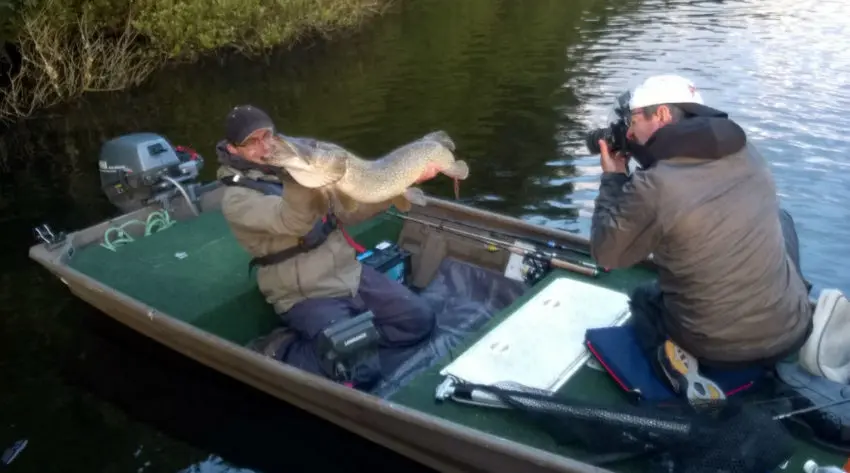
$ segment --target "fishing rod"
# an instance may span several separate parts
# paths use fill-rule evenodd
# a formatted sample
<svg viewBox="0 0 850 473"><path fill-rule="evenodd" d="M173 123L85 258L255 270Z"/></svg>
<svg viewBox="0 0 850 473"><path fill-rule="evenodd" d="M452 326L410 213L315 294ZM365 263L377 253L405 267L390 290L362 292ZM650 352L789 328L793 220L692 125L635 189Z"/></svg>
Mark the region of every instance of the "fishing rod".
<svg viewBox="0 0 850 473"><path fill-rule="evenodd" d="M538 249L528 249L500 240L465 231L460 229L399 214L390 211L389 215L440 230L483 242L491 246L504 249L520 256L526 257L547 263L554 267L571 271L591 277L597 277L601 269L593 264L553 252L548 252Z"/></svg>
<svg viewBox="0 0 850 473"><path fill-rule="evenodd" d="M493 230L480 226L452 219L437 217L432 217L443 222L447 222L495 235L513 239L526 241L533 244L565 252L571 252L587 256L592 256L589 250L578 246L566 245L558 243L553 240L544 240L512 233Z"/></svg>
<svg viewBox="0 0 850 473"><path fill-rule="evenodd" d="M777 415L772 418L775 420L779 420L794 416L805 413L825 409L831 407L850 402L850 398L847 398L819 405L815 405L805 408L795 410L782 414Z"/></svg>

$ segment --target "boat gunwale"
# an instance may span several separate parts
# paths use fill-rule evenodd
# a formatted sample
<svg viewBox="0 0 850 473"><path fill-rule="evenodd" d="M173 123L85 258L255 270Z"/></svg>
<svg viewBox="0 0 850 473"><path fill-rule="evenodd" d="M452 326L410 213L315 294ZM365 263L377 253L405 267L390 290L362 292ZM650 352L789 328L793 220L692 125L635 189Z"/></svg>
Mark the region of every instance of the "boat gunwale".
<svg viewBox="0 0 850 473"><path fill-rule="evenodd" d="M597 473L608 471L584 462L492 434L393 402L351 389L284 364L191 325L124 294L66 264L67 246L49 250L40 244L30 247L30 257L56 275L76 295L114 319L178 352L212 368L419 462L441 471L500 471ZM589 246L588 239L565 231L532 224L519 219L428 196L428 206L467 216L479 223L489 223ZM93 235L116 223L152 213L158 206L149 207L110 219L70 234L71 241L92 243L97 240ZM186 206L175 214L187 214Z"/></svg>

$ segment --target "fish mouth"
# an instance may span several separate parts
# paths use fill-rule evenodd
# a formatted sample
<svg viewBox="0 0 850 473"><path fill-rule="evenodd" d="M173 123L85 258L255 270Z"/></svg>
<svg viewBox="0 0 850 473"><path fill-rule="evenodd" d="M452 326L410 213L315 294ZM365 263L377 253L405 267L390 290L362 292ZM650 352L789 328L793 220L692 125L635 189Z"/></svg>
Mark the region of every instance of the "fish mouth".
<svg viewBox="0 0 850 473"><path fill-rule="evenodd" d="M268 156L262 159L265 164L284 170L299 184L308 188L319 188L327 186L340 180L346 172L346 161L340 161L341 166L329 167L321 160L315 161L311 150L298 145L280 137L276 137L273 142L272 149Z"/></svg>
<svg viewBox="0 0 850 473"><path fill-rule="evenodd" d="M441 171L443 174L456 180L464 180L468 178L470 170L468 165L465 161L461 160L456 160L449 166Z"/></svg>
<svg viewBox="0 0 850 473"><path fill-rule="evenodd" d="M296 145L276 135L272 142L271 148L267 156L262 157L262 161L266 164L276 167L300 170L311 170L313 169L309 162L303 158L302 154Z"/></svg>
<svg viewBox="0 0 850 473"><path fill-rule="evenodd" d="M314 168L306 161L297 155L283 156L272 154L261 159L264 163L277 168L282 168L288 171L294 170L307 171L314 171Z"/></svg>

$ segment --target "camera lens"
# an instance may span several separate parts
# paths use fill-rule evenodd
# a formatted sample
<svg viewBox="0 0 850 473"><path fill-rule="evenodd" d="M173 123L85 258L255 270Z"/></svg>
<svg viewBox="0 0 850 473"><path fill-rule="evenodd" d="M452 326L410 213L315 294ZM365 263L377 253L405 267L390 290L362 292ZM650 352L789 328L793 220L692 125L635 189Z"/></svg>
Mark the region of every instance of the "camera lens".
<svg viewBox="0 0 850 473"><path fill-rule="evenodd" d="M610 141L611 135L612 133L609 127L600 128L590 131L586 136L586 146L591 154L597 154L602 153L598 143L599 140L603 140Z"/></svg>

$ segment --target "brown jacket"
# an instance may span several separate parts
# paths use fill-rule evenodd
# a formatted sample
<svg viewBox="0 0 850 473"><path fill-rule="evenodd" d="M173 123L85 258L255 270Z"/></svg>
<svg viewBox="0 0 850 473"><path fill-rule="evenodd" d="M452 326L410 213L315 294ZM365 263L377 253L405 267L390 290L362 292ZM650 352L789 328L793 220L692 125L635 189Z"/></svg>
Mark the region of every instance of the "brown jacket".
<svg viewBox="0 0 850 473"><path fill-rule="evenodd" d="M320 191L303 187L290 178L279 178L257 169L237 168L224 162L217 171L217 178L239 174L247 178L270 182L283 182L283 195L266 195L256 190L240 186L229 186L225 191L220 208L235 238L253 257L262 256L295 246L299 237L306 235L326 213L329 207L328 198ZM338 228L319 247L278 264L256 269L257 283L261 292L278 313L285 312L298 302L307 298L338 297L356 294L359 284L361 267L356 258L356 253ZM336 214L342 224L350 225L366 219L390 207L388 202L383 204L361 205L354 214ZM221 145L217 149L220 159L225 151Z"/></svg>
<svg viewBox="0 0 850 473"><path fill-rule="evenodd" d="M663 127L652 138L646 148L657 160L655 165L629 175L604 173L590 230L592 253L599 264L610 268L627 267L645 259L650 253L660 269L658 279L667 310L663 322L671 337L686 350L699 357L721 362L749 361L787 353L805 337L811 317L807 289L786 249L779 218L779 206L772 175L765 160L747 140L744 131L729 118L697 117Z"/></svg>

